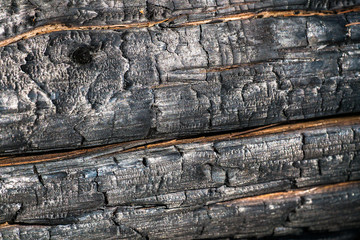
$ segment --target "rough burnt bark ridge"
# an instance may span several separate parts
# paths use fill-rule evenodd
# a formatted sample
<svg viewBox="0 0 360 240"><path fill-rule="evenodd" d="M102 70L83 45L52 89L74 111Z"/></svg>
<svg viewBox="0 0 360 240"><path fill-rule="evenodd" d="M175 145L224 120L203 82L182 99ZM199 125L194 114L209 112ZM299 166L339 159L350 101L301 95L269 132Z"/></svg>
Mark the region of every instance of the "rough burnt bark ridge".
<svg viewBox="0 0 360 240"><path fill-rule="evenodd" d="M360 0L314 0L260 1L170 0L116 1L104 0L86 1L0 0L0 239L245 239L252 238L279 239L358 239L360 231Z"/></svg>

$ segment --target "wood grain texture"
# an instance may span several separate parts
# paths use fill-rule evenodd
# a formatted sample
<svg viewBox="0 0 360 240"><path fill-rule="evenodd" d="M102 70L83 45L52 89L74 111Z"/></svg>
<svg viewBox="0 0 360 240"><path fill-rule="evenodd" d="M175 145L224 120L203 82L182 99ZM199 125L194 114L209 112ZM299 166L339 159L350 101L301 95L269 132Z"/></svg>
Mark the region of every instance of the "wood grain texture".
<svg viewBox="0 0 360 240"><path fill-rule="evenodd" d="M359 53L360 26L352 23L359 22L358 1L253 1L249 3L220 1L91 1L84 3L69 0L65 2L32 0L28 1L0 1L1 36L0 41L10 39L35 29L60 26L70 31L53 32L50 28L37 36L1 47L0 72L0 154L76 148L145 139L182 137L212 132L237 130L291 120L312 118L360 111L359 76ZM112 30L111 25L128 26L124 29ZM103 26L98 30L86 30L90 26Z"/></svg>

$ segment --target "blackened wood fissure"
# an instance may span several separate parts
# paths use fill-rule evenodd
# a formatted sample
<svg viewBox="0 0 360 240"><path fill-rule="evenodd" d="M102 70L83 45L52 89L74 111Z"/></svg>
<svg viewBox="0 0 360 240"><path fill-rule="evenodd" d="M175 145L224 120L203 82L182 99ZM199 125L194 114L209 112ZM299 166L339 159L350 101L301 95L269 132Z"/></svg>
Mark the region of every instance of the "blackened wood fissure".
<svg viewBox="0 0 360 240"><path fill-rule="evenodd" d="M4 239L20 238L25 239L113 239L169 239L177 239L227 237L238 238L295 235L304 232L335 231L360 228L360 121L358 115L275 126L251 132L227 134L200 138L167 141L129 148L115 146L111 149L96 148L86 153L71 154L67 157L56 159L53 154L36 155L32 157L9 157L0 159L0 223L0 236Z"/></svg>
<svg viewBox="0 0 360 240"><path fill-rule="evenodd" d="M233 3L201 1L194 2L174 1L96 1L89 4L36 1L0 1L0 41L2 45L0 49L0 154L36 152L71 149L147 139L161 138L170 139L226 131L233 131L276 123L356 112L360 112L359 52L359 1L256 1L245 3Z"/></svg>

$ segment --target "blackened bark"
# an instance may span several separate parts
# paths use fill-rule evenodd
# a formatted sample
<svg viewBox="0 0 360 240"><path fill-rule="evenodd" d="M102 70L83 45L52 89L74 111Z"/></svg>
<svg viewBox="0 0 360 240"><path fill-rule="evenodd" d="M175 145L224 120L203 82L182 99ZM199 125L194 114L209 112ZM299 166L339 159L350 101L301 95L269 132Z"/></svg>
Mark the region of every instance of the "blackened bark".
<svg viewBox="0 0 360 240"><path fill-rule="evenodd" d="M360 54L360 0L326 0L248 1L174 0L114 1L106 0L86 1L0 0L0 239L149 239L276 238L280 237L300 239L357 239L360 227Z"/></svg>
<svg viewBox="0 0 360 240"><path fill-rule="evenodd" d="M89 152L73 152L59 160L53 158L58 154L30 157L4 158L0 160L2 219L12 225L0 229L3 235L18 229L17 223L37 234L46 234L75 237L95 238L112 236L127 238L140 237L181 239L235 236L254 237L300 233L306 228L313 230L337 230L357 227L360 223L359 207L360 193L360 130L359 117L348 117L275 127L243 134L239 133L159 143L129 148L125 148L121 145ZM69 230L73 223L80 228L79 232ZM29 226L47 225L36 230ZM316 186L339 183L321 187ZM93 235L92 229L97 233Z"/></svg>
<svg viewBox="0 0 360 240"><path fill-rule="evenodd" d="M354 25L359 19L359 10L355 1L305 1L301 4L297 1L280 1L275 5L272 0L245 4L204 6L206 2L195 4L166 1L158 6L145 1L141 4L120 1L115 8L110 8L108 2L86 6L57 3L42 3L38 1L23 3L13 1L11 5L3 4L3 40L1 49L0 102L1 119L0 154L72 148L158 137L171 138L212 132L236 130L296 119L305 119L360 111L358 42L360 35L360 25ZM32 12L38 15L35 26L26 25L25 14ZM5 41L27 33L31 38L13 43Z"/></svg>

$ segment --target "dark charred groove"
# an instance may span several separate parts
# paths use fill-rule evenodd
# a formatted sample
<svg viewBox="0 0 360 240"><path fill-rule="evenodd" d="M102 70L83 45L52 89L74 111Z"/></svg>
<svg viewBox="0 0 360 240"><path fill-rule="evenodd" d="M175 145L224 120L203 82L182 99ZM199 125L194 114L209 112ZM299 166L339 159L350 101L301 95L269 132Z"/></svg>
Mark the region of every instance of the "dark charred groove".
<svg viewBox="0 0 360 240"><path fill-rule="evenodd" d="M44 188L45 186L45 184L42 177L39 173L35 164L33 167L34 172L38 178L39 181Z"/></svg>
<svg viewBox="0 0 360 240"><path fill-rule="evenodd" d="M145 157L144 156L142 162L144 166L144 167L148 167L149 166L148 161L149 160Z"/></svg>
<svg viewBox="0 0 360 240"><path fill-rule="evenodd" d="M149 237L148 236L137 229L133 227L127 227L132 230L143 238L143 239L148 240L149 240Z"/></svg>
<svg viewBox="0 0 360 240"><path fill-rule="evenodd" d="M0 167L2 161L12 159L15 161L17 160L14 158L19 158L23 157L27 158L32 159L34 163L39 162L44 162L41 159L42 156L49 157L50 155L55 158L52 160L63 160L71 158L77 156L86 156L94 152L103 150L107 150L118 147L127 149L128 148L143 146L147 144L161 142L165 139L147 139L145 140L140 140L134 141L115 144L108 144L100 145L96 147L92 146L84 147L83 145L80 149L76 146L69 148L59 148L51 150L36 151L32 152L24 153L13 153L0 154ZM40 157L39 161L35 160Z"/></svg>
<svg viewBox="0 0 360 240"><path fill-rule="evenodd" d="M15 226L13 227L20 226L50 226L48 227L57 226L63 226L68 225L72 223L74 223L74 221L64 222L65 223L53 222L44 223L46 222L36 223L31 223L19 221L14 221L16 222L8 222L4 224L0 224L0 228L10 227Z"/></svg>
<svg viewBox="0 0 360 240"><path fill-rule="evenodd" d="M16 223L16 219L17 219L19 214L23 211L23 205L22 202L19 208L16 212L12 218L8 223L8 224L12 224Z"/></svg>
<svg viewBox="0 0 360 240"><path fill-rule="evenodd" d="M295 240L316 239L357 239L360 234L360 232L358 228L352 228L347 230L339 231L333 232L335 231L323 232L315 232L310 230L309 227L304 227L300 228L293 228L302 232L301 233L300 235L292 234L284 236L278 236L274 234L271 236L258 238L258 240L283 240L290 239ZM230 238L231 240L235 240L234 238ZM214 239L207 239L210 240L216 240Z"/></svg>

